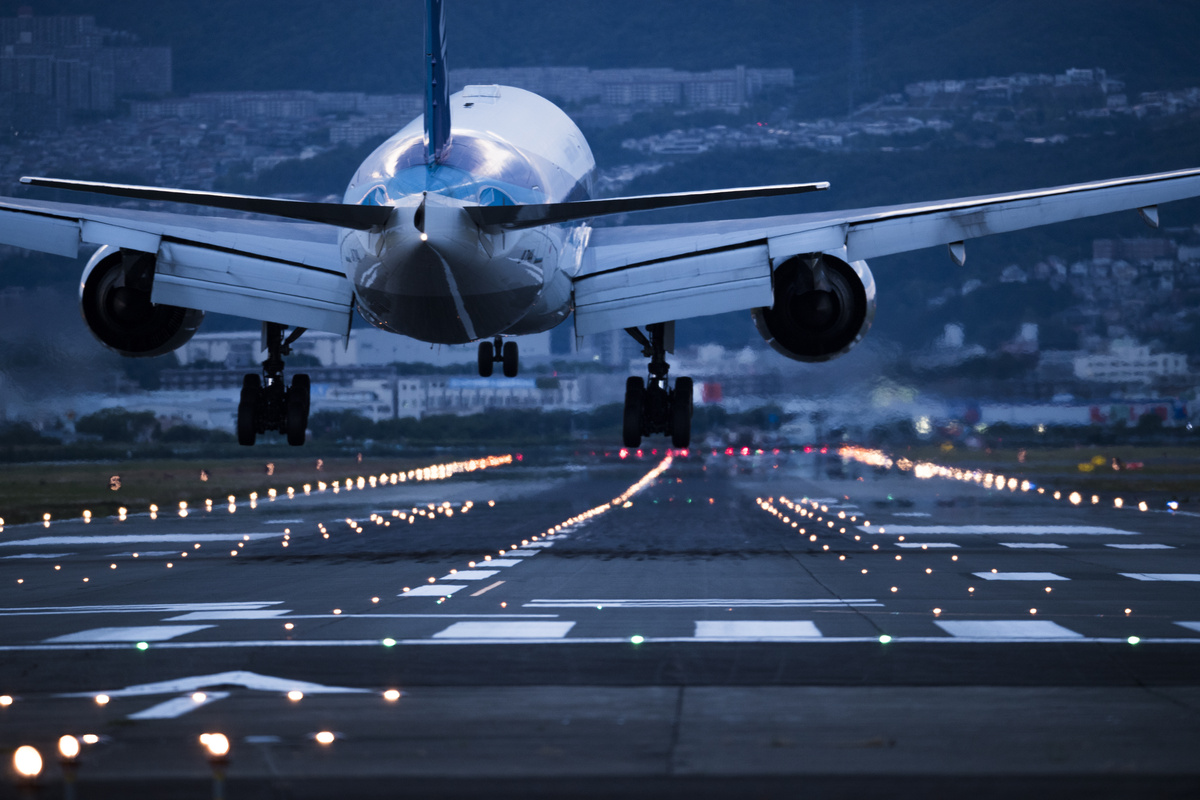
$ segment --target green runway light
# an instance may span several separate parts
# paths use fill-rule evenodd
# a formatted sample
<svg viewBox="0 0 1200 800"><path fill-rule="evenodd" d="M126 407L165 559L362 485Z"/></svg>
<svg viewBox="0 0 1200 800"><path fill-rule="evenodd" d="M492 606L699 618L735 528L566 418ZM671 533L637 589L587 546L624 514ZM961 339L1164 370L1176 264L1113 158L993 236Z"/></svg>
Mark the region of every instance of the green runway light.
<svg viewBox="0 0 1200 800"><path fill-rule="evenodd" d="M147 650L149 646L148 642L141 641L136 644L136 648L141 651Z"/></svg>
<svg viewBox="0 0 1200 800"><path fill-rule="evenodd" d="M1134 645L1138 644L1141 641L1139 636L1129 636L1127 640L1129 644Z"/></svg>
<svg viewBox="0 0 1200 800"><path fill-rule="evenodd" d="M881 644L886 644L892 641L892 636L885 634L879 636L879 640Z"/></svg>
<svg viewBox="0 0 1200 800"><path fill-rule="evenodd" d="M386 647L392 647L396 645L396 640L390 637L382 639L382 644Z"/></svg>
<svg viewBox="0 0 1200 800"><path fill-rule="evenodd" d="M635 635L630 638L630 642L635 645L639 645L644 642L644 637L640 635Z"/></svg>

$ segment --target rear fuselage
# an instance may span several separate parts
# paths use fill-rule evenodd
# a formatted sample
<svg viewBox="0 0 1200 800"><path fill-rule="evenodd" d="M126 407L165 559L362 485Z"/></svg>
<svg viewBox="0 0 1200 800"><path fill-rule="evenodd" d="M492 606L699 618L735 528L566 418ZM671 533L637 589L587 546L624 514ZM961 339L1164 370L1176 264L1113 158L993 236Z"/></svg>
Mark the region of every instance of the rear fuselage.
<svg viewBox="0 0 1200 800"><path fill-rule="evenodd" d="M558 324L571 312L571 281L587 243L588 226L575 223L512 231L479 229L462 209L468 206L554 203L588 199L595 160L581 132L563 111L537 95L513 87L474 86L450 97L452 132L449 146L437 163L427 163L423 117L416 119L380 146L359 168L346 192L343 202L394 207L390 220L381 232L345 230L341 243L343 266L355 285L357 306L364 319L383 329L433 343L463 343L502 334L513 335L544 331Z"/></svg>

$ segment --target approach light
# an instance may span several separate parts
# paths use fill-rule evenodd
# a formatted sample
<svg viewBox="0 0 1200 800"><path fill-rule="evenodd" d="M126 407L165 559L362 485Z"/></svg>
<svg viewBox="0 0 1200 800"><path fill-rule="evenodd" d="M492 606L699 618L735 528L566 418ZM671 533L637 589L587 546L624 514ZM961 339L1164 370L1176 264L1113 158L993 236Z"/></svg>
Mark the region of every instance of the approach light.
<svg viewBox="0 0 1200 800"><path fill-rule="evenodd" d="M64 760L71 761L78 757L80 750L80 742L76 737L69 735L64 735L58 739L58 750L60 755Z"/></svg>
<svg viewBox="0 0 1200 800"><path fill-rule="evenodd" d="M17 748L13 757L13 765L18 774L28 780L36 779L41 772L43 765L42 758L37 749L29 745L24 745Z"/></svg>

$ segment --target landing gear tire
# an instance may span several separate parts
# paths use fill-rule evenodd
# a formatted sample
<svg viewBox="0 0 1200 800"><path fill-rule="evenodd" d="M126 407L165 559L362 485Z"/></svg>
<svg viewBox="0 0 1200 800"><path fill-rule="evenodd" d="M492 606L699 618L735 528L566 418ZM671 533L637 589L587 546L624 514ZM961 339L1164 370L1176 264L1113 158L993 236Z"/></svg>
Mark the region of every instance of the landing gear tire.
<svg viewBox="0 0 1200 800"><path fill-rule="evenodd" d="M517 376L519 368L519 357L518 346L516 342L510 341L504 343L502 349L502 370L505 377L513 378Z"/></svg>
<svg viewBox="0 0 1200 800"><path fill-rule="evenodd" d="M693 407L693 382L691 378L681 377L675 381L675 386L672 392L670 414L672 443L675 448L680 449L686 448L690 445L691 422Z"/></svg>
<svg viewBox="0 0 1200 800"><path fill-rule="evenodd" d="M305 443L310 403L310 380L308 374L297 374L293 379L291 386L287 393L285 426L288 444L292 446L301 446Z"/></svg>
<svg viewBox="0 0 1200 800"><path fill-rule="evenodd" d="M239 444L243 446L254 446L258 430L258 409L262 392L261 378L253 373L244 376L238 409L237 424L237 435Z"/></svg>
<svg viewBox="0 0 1200 800"><path fill-rule="evenodd" d="M623 442L626 447L635 448L641 445L642 433L642 425L645 388L643 379L639 377L628 377L626 387L623 420Z"/></svg>
<svg viewBox="0 0 1200 800"><path fill-rule="evenodd" d="M481 377L489 377L493 374L495 358L495 350L492 342L488 341L480 341L478 349L478 372Z"/></svg>

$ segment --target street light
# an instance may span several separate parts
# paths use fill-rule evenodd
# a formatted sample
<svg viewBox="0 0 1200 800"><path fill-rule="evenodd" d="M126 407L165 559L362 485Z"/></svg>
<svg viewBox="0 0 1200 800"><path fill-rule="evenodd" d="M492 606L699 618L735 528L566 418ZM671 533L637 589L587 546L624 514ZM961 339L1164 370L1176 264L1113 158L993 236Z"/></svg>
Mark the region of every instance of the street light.
<svg viewBox="0 0 1200 800"><path fill-rule="evenodd" d="M60 757L60 764L64 778L64 794L65 800L75 800L76 795L75 788L78 766L78 759L81 749L79 740L71 735L63 735L58 741L58 749Z"/></svg>
<svg viewBox="0 0 1200 800"><path fill-rule="evenodd" d="M224 800L225 775L230 761L229 756L230 744L228 738L222 733L205 733L200 736L200 741L205 747L208 753L208 759L213 775L213 800Z"/></svg>

